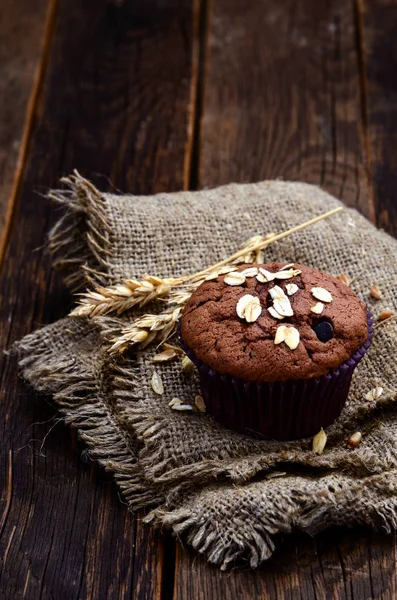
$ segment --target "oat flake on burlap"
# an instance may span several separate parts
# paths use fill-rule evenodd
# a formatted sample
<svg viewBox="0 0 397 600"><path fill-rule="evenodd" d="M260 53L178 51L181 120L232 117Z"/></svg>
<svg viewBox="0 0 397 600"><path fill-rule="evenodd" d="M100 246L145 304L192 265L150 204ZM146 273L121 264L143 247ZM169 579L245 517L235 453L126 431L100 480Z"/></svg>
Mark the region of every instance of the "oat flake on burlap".
<svg viewBox="0 0 397 600"><path fill-rule="evenodd" d="M181 372L179 360L154 365L164 384L164 395L154 393L151 384L154 366L149 360L157 350L151 347L125 358L109 356L109 331L113 326L112 319L104 317L96 319L66 318L26 336L17 346L23 376L38 390L52 394L67 422L78 429L92 456L113 474L131 508L151 506L147 521L172 528L173 532L224 569L234 560L247 561L254 568L274 551L274 534L298 529L313 533L331 525L367 524L388 531L397 526L397 322L393 320L377 328L371 348L356 370L347 405L337 423L327 429L327 446L320 456L311 451L311 439L288 442L260 441L223 429L202 412L175 412L167 405L175 396L189 405L200 392L196 375ZM50 194L66 207L66 213L51 233L49 246L56 256L56 264L66 269L66 280L73 289L85 288L87 268L93 281L107 285L149 274L164 277L193 273L234 253L250 236L285 231L341 204L335 198L309 184L270 181L253 184L233 184L199 192L184 192L143 197L102 194L77 175L69 179L68 189ZM343 273L354 279L353 290L369 305L375 317L384 309L397 310L397 241L375 228L354 210L347 210L274 244L266 250L265 260L303 263L335 275ZM347 440L356 430L363 433L362 443L354 450L347 448ZM373 299L368 292L373 283L383 292L380 300ZM380 386L384 392L376 399L366 399L367 393ZM121 316L127 324L132 316Z"/></svg>

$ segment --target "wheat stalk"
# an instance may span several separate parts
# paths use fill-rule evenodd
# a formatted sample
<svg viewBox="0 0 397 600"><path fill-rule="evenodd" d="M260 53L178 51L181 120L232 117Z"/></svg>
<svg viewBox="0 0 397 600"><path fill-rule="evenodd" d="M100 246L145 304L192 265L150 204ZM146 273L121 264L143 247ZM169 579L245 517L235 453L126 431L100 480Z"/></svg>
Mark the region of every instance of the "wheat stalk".
<svg viewBox="0 0 397 600"><path fill-rule="evenodd" d="M395 319L397 319L397 314L392 314L392 315L381 321L374 326L374 329L376 329L391 321Z"/></svg>
<svg viewBox="0 0 397 600"><path fill-rule="evenodd" d="M177 328L178 322L182 312L183 307L182 306L165 311L160 314L147 314L136 319L132 324L121 331L121 335L113 339L113 343L108 352L112 354L125 351L129 347L139 344L142 349L155 340L161 345L175 333Z"/></svg>
<svg viewBox="0 0 397 600"><path fill-rule="evenodd" d="M236 270L236 265L242 262L247 263L262 263L264 259L264 251L268 245L340 212L344 207L339 207L316 217L297 226L279 234L270 233L265 236L256 236L248 240L237 252L225 259L197 273L184 277L163 279L146 274L141 280L129 279L120 284L110 287L98 287L83 294L79 304L69 315L75 317L96 317L114 313L118 315L135 307L142 307L152 301L165 301L168 308L159 314L146 314L134 320L132 324L122 330L119 337L112 339L112 345L109 350L110 353L122 352L129 347L139 345L142 349L155 340L160 345L172 336L176 331L179 319L184 306L195 289L206 280L210 280L220 275Z"/></svg>
<svg viewBox="0 0 397 600"><path fill-rule="evenodd" d="M83 294L79 305L69 315L78 317L87 316L94 317L114 313L118 315L134 307L142 307L152 301L167 296L172 288L182 282L181 279L161 279L153 276L145 275L141 281L130 279L124 280L123 283L112 287L98 287L93 291L89 291Z"/></svg>
<svg viewBox="0 0 397 600"><path fill-rule="evenodd" d="M240 250L229 257L195 274L183 277L163 279L149 275L145 275L142 280L128 279L113 287L98 287L81 295L80 303L69 315L76 317L88 316L92 317L114 313L118 315L134 307L141 307L152 301L165 298L170 295L174 296L175 288L182 286L181 290L176 291L176 296L183 296L184 292L187 300L194 289L206 279L230 272L236 268L236 264L241 262L252 263L263 263L263 252L267 246L294 233L340 212L344 207L339 207L316 217L304 223L279 234L270 233L265 236L255 236L247 241ZM189 283L193 284L193 289L183 285ZM180 299L176 303L180 303Z"/></svg>

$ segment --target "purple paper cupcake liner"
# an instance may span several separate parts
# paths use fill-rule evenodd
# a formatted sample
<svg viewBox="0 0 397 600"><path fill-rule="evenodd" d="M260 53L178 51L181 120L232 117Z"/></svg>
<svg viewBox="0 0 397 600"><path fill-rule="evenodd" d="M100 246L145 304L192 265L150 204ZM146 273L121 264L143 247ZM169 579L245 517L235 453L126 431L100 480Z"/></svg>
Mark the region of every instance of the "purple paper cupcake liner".
<svg viewBox="0 0 397 600"><path fill-rule="evenodd" d="M181 338L183 348L188 356L196 366L199 372L201 387L207 411L216 421L225 427L249 435L279 440L290 440L314 435L323 427L330 425L338 418L347 399L353 372L369 348L373 335L373 321L371 313L367 310L368 334L367 340L354 354L350 359L326 375L313 379L268 383L257 383L248 381L215 371L197 358L193 351L184 344Z"/></svg>

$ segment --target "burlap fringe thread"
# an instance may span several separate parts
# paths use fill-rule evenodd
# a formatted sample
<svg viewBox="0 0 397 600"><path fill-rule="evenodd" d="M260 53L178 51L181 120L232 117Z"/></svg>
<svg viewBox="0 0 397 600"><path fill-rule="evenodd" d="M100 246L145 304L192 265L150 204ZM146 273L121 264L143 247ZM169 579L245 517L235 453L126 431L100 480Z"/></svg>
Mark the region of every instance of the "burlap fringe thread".
<svg viewBox="0 0 397 600"><path fill-rule="evenodd" d="M109 392L109 388L115 390L114 400L125 392L131 393L131 383L136 375L133 370L114 365L109 372L109 380L98 386L95 374L77 366L74 359L58 363L57 371L53 369L44 345L38 348L36 335L32 334L18 344L18 349L23 356L20 361L24 377L32 383L39 392L52 393L67 424L78 429L80 438L90 449L89 455L113 475L130 509L135 510L152 505L163 505L151 511L144 521L160 527L170 528L178 538L184 538L197 551L204 554L210 562L220 565L223 570L238 560L248 561L252 569L271 556L275 549L274 534L291 532L295 528L305 530L312 534L323 529L324 520L335 521L338 495L346 502L358 503L357 493L362 494L362 484L358 485L353 478L347 478L342 489L338 483L333 490L335 502L324 506L322 500L329 497L329 482L323 483L319 480L317 502L313 503L313 494L302 495L294 500L307 508L297 517L293 526L285 520L285 504L276 502L266 520L261 516L260 528L253 522L252 528L241 536L237 521L234 528L225 535L207 515L199 515L194 505L169 511L168 507L183 497L184 487L174 488L166 503L161 486L152 486L144 479L136 458L138 448L115 424L114 419L103 399L103 395ZM360 522L389 532L397 527L397 496L392 504L375 506L372 513L367 512ZM392 497L397 493L396 485L391 482L397 470L368 477L368 491L375 495ZM139 410L137 416L139 435L145 438L155 435L159 425L151 423L139 424ZM208 469L206 476L215 477L220 474Z"/></svg>
<svg viewBox="0 0 397 600"><path fill-rule="evenodd" d="M55 260L53 267L69 272L65 277L65 281L72 291L79 291L87 282L89 277L98 284L108 284L111 277L110 265L107 259L109 255L109 246L111 242L112 231L107 216L103 197L93 184L83 178L75 170L75 174L60 181L66 185L68 189L50 191L49 198L55 202L67 208L65 215L58 221L49 234L48 248L53 255L61 254L61 258Z"/></svg>
<svg viewBox="0 0 397 600"><path fill-rule="evenodd" d="M187 487L186 476L191 477L197 486L211 479L224 477L240 482L272 465L272 456L260 456L259 445L257 461L241 462L240 472L235 466L229 471L227 465L219 466L216 461L204 461L200 464L181 467L183 475L179 486L175 484L176 469L172 473L174 484L167 490L169 475L160 472L165 459L160 448L155 463L152 452L147 461L141 441L155 446L161 423L152 420L140 408L130 408L129 425L133 420L136 440L122 430L109 409L109 405L125 394L131 395L131 383L135 376L134 369L128 361L123 365L109 359L107 378L98 380L98 373L90 372L72 358L58 362L55 369L44 343L40 348L36 332L24 338L16 347L21 356L20 363L23 375L39 391L52 394L67 424L78 429L80 437L90 450L90 455L113 474L130 508L134 510L151 505L162 505L149 514L145 521L171 528L178 538L183 534L192 546L223 569L238 559L245 559L254 568L274 552L274 534L300 528L313 533L323 528L324 521L335 522L338 518L331 504L324 505L321 501L326 478L319 485L318 503L313 504L313 496L301 494L297 501L306 508L292 524L286 521L284 507L275 503L267 521L261 519L261 528L253 526L251 532L242 537L237 526L225 536L213 521L198 513L193 501L187 500L184 508L169 510L176 501L183 497ZM88 278L100 285L113 283L108 258L112 232L107 217L104 199L95 187L76 173L64 181L70 189L50 193L51 198L67 207L66 214L51 231L49 245L52 254L62 253L62 257L55 262L55 266L70 271L66 276L66 282L74 290L81 289ZM351 466L355 466L360 473L379 473L367 479L370 491L391 498L396 494L396 485L390 481L397 475L397 457L389 457L386 473L380 473L379 464L372 464L372 456L353 456ZM397 527L397 497L385 506L376 506L362 518L362 522L389 531ZM346 477L344 490L335 490L335 504L339 494L350 502L357 502L357 489L362 493L362 481L359 486L353 478ZM392 405L396 396L378 400L379 412ZM320 469L325 466L324 457L313 455L313 467ZM111 402L105 403L103 398L110 393L114 396ZM227 453L221 459L233 459L237 457ZM343 466L336 461L332 468ZM287 456L295 462L298 456Z"/></svg>

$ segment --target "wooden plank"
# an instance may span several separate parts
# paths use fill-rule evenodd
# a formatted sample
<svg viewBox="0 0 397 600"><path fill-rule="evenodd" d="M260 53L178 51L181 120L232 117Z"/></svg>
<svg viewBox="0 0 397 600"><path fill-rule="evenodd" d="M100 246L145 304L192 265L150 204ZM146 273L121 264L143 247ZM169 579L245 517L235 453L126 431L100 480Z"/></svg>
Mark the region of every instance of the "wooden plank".
<svg viewBox="0 0 397 600"><path fill-rule="evenodd" d="M397 145L397 88L396 84L397 44L394 31L397 25L397 6L393 0L356 0L362 48L362 56L361 85L366 98L365 111L367 134L367 145L368 167L371 177L378 225L394 235L397 235L396 183L397 161L395 149Z"/></svg>
<svg viewBox="0 0 397 600"><path fill-rule="evenodd" d="M208 18L208 36L204 106L202 120L199 182L201 187L233 181L254 181L279 177L288 180L302 180L320 185L351 205L359 207L365 215L372 216L363 161L363 154L359 75L354 12L350 4L339 0L324 3L308 0L298 4L292 0L282 2L263 0L248 5L244 0L220 1L214 3Z"/></svg>
<svg viewBox="0 0 397 600"><path fill-rule="evenodd" d="M46 233L60 212L36 194L58 184L59 177L75 168L104 188L112 188L109 179L120 189L146 193L186 187L190 155L195 75L194 5L190 0L183 0L176 9L173 0L139 0L135 2L109 4L106 0L86 0L83 11L79 0L70 0L59 4L48 66L35 113L35 122L17 212L0 282L0 336L4 347L28 332L65 314L71 300L58 275L51 272L51 260L43 246ZM0 395L0 485L2 491L0 505L0 596L7 598L161 598L163 582L163 541L149 528L145 528L127 512L111 479L98 468L81 460L82 448L71 431L57 422L57 414L48 402L34 394L18 377L15 359L5 358L1 368Z"/></svg>
<svg viewBox="0 0 397 600"><path fill-rule="evenodd" d="M301 2L269 0L247 3L243 0L219 0L208 5L206 17L206 41L199 156L197 181L200 187L235 181L252 181L270 178L298 179L318 184L374 220L375 212L371 186L366 173L366 126L363 107L363 91L360 85L360 67L362 59L358 42L357 12L352 4L339 0L324 3L308 0ZM332 529L312 538L305 536L285 536L278 551L272 559L256 571L242 570L224 574L193 554L177 550L174 599L208 600L213 598L326 599L396 598L395 563L395 538L362 530L340 530Z"/></svg>
<svg viewBox="0 0 397 600"><path fill-rule="evenodd" d="M238 598L269 600L346 600L379 599L392 600L396 597L395 566L390 559L390 546L384 543L384 536L360 529L348 532L334 528L312 538L304 535L291 535L279 540L279 550L270 560L255 571L244 570L222 573L217 568L209 566L203 558L198 558L191 552L177 547L177 567L175 583L175 597L193 600L205 600L214 599L234 600Z"/></svg>
<svg viewBox="0 0 397 600"><path fill-rule="evenodd" d="M31 127L34 106L36 101L47 52L47 42L54 18L54 0L2 0L0 23L0 113L1 117L0 124L0 256L2 256L10 225L15 201L25 160Z"/></svg>

